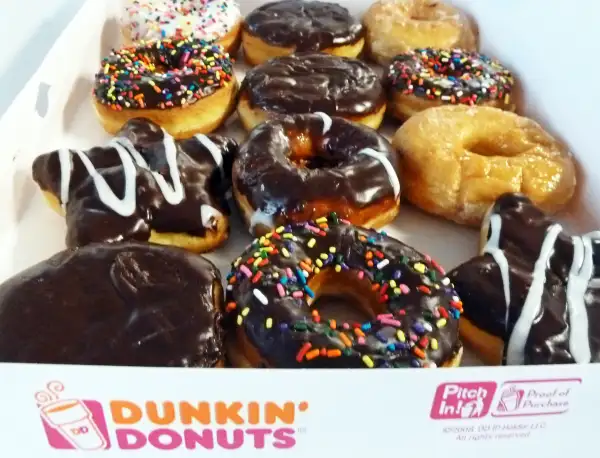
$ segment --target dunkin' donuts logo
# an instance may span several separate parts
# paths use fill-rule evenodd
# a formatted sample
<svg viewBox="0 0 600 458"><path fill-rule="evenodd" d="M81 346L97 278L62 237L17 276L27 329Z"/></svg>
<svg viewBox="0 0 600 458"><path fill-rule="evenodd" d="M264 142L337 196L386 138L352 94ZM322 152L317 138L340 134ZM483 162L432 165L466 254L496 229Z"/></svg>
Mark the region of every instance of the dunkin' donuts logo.
<svg viewBox="0 0 600 458"><path fill-rule="evenodd" d="M563 414L569 410L573 397L582 380L578 378L568 379L520 380L504 382L499 388L496 382L489 381L483 382L460 382L444 383L438 386L436 390L430 414L431 418L435 420L448 420L481 418L490 415L494 417L515 417Z"/></svg>
<svg viewBox="0 0 600 458"><path fill-rule="evenodd" d="M220 449L233 450L245 448L262 449L291 449L296 445L298 429L294 426L299 413L308 411L308 402L267 402L151 401L140 403L124 400L112 400L105 403L92 400L69 399L63 396L64 386L59 382L49 382L46 390L38 392L35 397L40 411L40 416L49 445L54 449L87 451L106 450L112 447L124 450L138 450L151 448L161 450L207 450Z"/></svg>

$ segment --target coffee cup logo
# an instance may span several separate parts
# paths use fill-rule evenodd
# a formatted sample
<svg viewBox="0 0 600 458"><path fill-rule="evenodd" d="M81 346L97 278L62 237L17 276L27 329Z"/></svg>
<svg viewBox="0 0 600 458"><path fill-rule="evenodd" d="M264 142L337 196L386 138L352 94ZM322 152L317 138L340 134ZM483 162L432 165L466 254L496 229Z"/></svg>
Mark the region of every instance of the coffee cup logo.
<svg viewBox="0 0 600 458"><path fill-rule="evenodd" d="M516 386L512 385L503 390L500 397L496 410L500 412L512 412L516 411L520 408L525 392L523 389L518 389Z"/></svg>
<svg viewBox="0 0 600 458"><path fill-rule="evenodd" d="M80 400L74 399L60 399L60 395L64 390L64 386L59 382L49 382L46 390L36 393L35 397L37 404L40 409L40 414L46 426L50 428L75 449L84 451L101 450L108 448L108 441L105 435L101 431L96 422L92 413L86 404Z"/></svg>

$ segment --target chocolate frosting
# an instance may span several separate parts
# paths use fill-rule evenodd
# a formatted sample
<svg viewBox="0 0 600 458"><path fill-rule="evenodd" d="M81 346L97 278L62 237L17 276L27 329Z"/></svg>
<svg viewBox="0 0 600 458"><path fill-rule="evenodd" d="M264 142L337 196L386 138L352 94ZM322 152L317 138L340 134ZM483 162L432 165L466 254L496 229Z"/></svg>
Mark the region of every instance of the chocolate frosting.
<svg viewBox="0 0 600 458"><path fill-rule="evenodd" d="M232 81L234 73L232 61L222 47L201 40L168 38L158 41L153 41L112 51L100 64L100 69L96 75L93 93L97 101L115 110L132 109L164 109L188 105L211 94Z"/></svg>
<svg viewBox="0 0 600 458"><path fill-rule="evenodd" d="M460 348L457 332L460 303L442 269L435 261L387 235L349 225L333 214L328 218L283 227L252 244L236 261L228 278L226 327L233 333L239 328L269 366L284 368L436 367L450 361ZM350 278L334 280L348 283L349 290L365 286L371 301L372 318L363 323L346 323L320 319L318 307L308 305L312 298L319 298L320 290L310 288L320 275L338 272Z"/></svg>
<svg viewBox="0 0 600 458"><path fill-rule="evenodd" d="M230 184L230 172L237 145L233 140L216 135L204 136L200 135L186 140L176 141L156 124L144 119L138 118L129 121L108 146L93 148L87 151L61 150L39 156L33 163L33 178L43 191L50 192L59 199L66 211L67 229L66 244L70 247L79 246L94 242L109 242L130 239L147 241L152 232L182 233L201 237L214 230L215 216L230 213L224 195ZM100 188L93 176L98 175L106 181L108 192ZM117 206L110 203L119 199L123 200L121 207L129 205L129 209L121 209L121 214L116 211ZM132 195L127 197L127 187L131 185ZM84 159L92 164L86 166Z"/></svg>
<svg viewBox="0 0 600 458"><path fill-rule="evenodd" d="M78 249L67 249L13 277L0 286L0 361L26 363L155 366L211 367L223 360L221 316L214 304L221 306L223 298L219 273L214 265L202 257L177 249L139 243L126 243L111 245L94 244Z"/></svg>
<svg viewBox="0 0 600 458"><path fill-rule="evenodd" d="M600 360L600 294L597 289L600 268L600 232L571 237L558 224L535 207L527 197L517 194L505 194L496 201L489 218L488 242L485 252L453 270L449 275L464 303L464 314L475 326L505 340L505 364L532 364L596 362Z"/></svg>
<svg viewBox="0 0 600 458"><path fill-rule="evenodd" d="M343 218L351 218L353 209L361 209L386 199L399 200L400 187L398 158L390 143L373 129L338 118L330 118L325 114L291 115L278 120L267 121L253 130L249 138L241 148L240 153L234 164L233 174L237 191L247 198L252 207L275 220L300 219L313 219L320 216L314 206L326 203ZM303 154L301 142L308 140L311 148L310 158ZM300 165L300 156L304 160Z"/></svg>
<svg viewBox="0 0 600 458"><path fill-rule="evenodd" d="M355 43L364 37L363 26L359 21L352 17L347 9L335 3L316 1L285 0L277 2L268 3L256 9L246 17L245 31L258 37L269 44L280 47L295 47L296 51L321 51L330 47L347 45Z"/></svg>
<svg viewBox="0 0 600 458"><path fill-rule="evenodd" d="M316 53L301 53L290 56L275 58L250 70L246 75L241 88L242 97L247 96L252 107L258 108L281 114L324 112L331 116L364 116L380 109L386 103L386 96L379 77L367 64L358 60Z"/></svg>
<svg viewBox="0 0 600 458"><path fill-rule="evenodd" d="M428 48L423 48L404 53L395 57L390 65L384 78L386 86L389 92L400 92L406 95L413 94L418 97L434 100L441 100L446 103L453 104L459 103L473 105L494 100L501 100L505 105L509 105L514 79L510 71L503 67L499 62L479 53L457 49L451 50L444 50Z"/></svg>

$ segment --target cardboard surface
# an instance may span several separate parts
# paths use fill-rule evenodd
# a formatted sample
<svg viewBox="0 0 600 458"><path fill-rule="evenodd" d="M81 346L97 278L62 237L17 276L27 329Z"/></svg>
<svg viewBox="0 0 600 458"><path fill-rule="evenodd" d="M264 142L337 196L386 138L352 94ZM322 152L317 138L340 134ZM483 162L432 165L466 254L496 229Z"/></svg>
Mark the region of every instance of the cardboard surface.
<svg viewBox="0 0 600 458"><path fill-rule="evenodd" d="M600 383L599 366L467 368L426 371L309 371L130 369L0 364L3 409L0 414L0 437L7 456L68 456L78 449L106 448L114 456L128 456L140 449L145 456L161 456L167 448L180 455L212 449L214 455L237 449L245 456L287 454L310 457L329 446L341 454L359 455L366 452L429 453L453 452L468 456L542 453L546 456L559 456L571 450L571 441L592 439L590 418L600 406L594 387ZM37 155L63 146L83 148L106 142L109 137L100 129L90 102L93 75L102 56L118 44L120 0L88 1L59 39L44 62L0 122L0 136L6 143L0 162L6 178L0 183L2 224L0 244L4 256L0 264L0 279L4 279L64 248L64 221L47 207L30 176L31 161ZM581 166L580 193L562 219L574 229L590 230L600 226L600 207L594 201L600 190L595 133L598 127L598 95L579 80L600 70L598 61L587 57L600 38L600 31L595 25L600 9L590 1L575 8L572 2L462 0L456 2L476 18L480 28L482 49L514 70L523 88L525 111L571 147ZM476 254L478 232L446 222L404 206L398 219L386 231L432 256L448 269ZM230 242L210 257L224 272L250 239L235 214ZM163 412L162 401L172 401L180 418L154 426L147 412L137 411L153 400L160 405L158 412ZM369 0L339 1L358 15L368 7ZM222 131L243 139L237 119L233 117ZM37 405L34 395L42 389L55 400ZM197 420L186 426L192 408L179 402L195 404ZM60 380L65 391L55 393L46 384ZM583 76L567 67L581 61L586 69ZM245 14L262 1L242 1ZM393 134L393 124L383 133ZM115 404L119 400L137 404Z"/></svg>

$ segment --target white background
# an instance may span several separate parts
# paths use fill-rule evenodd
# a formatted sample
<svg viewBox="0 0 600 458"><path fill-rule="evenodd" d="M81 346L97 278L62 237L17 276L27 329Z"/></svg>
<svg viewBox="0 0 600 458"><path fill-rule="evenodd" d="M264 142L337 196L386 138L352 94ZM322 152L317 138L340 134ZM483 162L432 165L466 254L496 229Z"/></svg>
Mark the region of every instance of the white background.
<svg viewBox="0 0 600 458"><path fill-rule="evenodd" d="M60 33L83 4L84 0L0 0L0 29L5 40L0 49L0 117L4 113L14 98L34 73Z"/></svg>

